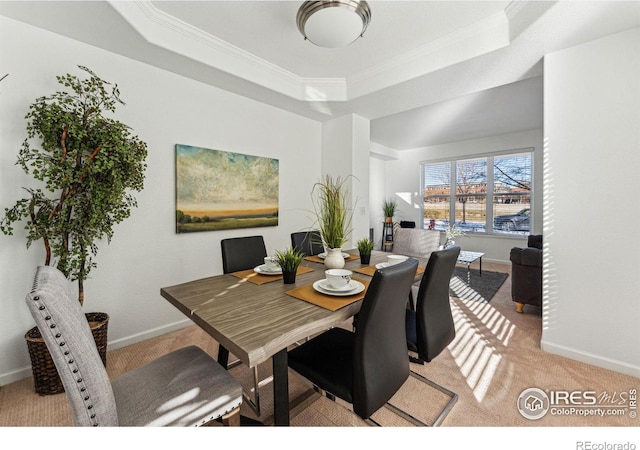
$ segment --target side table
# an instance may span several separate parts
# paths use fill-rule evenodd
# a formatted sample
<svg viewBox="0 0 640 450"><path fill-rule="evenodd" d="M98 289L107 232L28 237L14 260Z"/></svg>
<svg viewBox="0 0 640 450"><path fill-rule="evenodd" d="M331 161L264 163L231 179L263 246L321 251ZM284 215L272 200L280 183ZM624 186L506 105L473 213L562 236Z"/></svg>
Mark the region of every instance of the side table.
<svg viewBox="0 0 640 450"><path fill-rule="evenodd" d="M464 251L460 251L457 261L457 263L462 264L467 264L467 281L470 282L470 265L477 260L479 260L479 271L480 277L482 274L482 257L486 254L481 252Z"/></svg>
<svg viewBox="0 0 640 450"><path fill-rule="evenodd" d="M385 252L389 252L393 250L393 222L383 222L382 240L380 249Z"/></svg>

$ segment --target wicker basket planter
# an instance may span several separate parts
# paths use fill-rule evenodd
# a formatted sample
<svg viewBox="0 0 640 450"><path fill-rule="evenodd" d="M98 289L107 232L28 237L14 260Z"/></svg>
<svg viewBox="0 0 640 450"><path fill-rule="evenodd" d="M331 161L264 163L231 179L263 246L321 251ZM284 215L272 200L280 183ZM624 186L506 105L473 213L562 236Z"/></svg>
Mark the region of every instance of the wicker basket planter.
<svg viewBox="0 0 640 450"><path fill-rule="evenodd" d="M46 395L57 394L65 391L52 358L38 328L34 327L27 332L25 336L31 360L35 391L40 395ZM88 320L99 354L106 368L107 337L107 333L109 317L107 313L86 313L85 315Z"/></svg>

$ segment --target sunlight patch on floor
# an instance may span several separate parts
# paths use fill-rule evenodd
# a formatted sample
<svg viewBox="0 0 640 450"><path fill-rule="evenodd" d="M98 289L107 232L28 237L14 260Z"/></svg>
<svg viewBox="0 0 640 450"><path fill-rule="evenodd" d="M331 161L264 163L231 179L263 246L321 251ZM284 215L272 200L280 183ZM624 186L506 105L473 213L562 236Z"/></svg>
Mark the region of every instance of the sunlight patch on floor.
<svg viewBox="0 0 640 450"><path fill-rule="evenodd" d="M466 281L457 276L452 276L450 284L450 289L454 292L456 297L461 298L469 299L476 302L486 302L486 300L481 294L477 292L468 285Z"/></svg>
<svg viewBox="0 0 640 450"><path fill-rule="evenodd" d="M490 386L494 376L503 358L498 348L507 345L514 331L515 327L510 321L486 302L459 299L466 308L464 309L452 300L451 305L456 331L456 336L453 342L448 347L468 385L473 391L475 397L479 402L483 400Z"/></svg>

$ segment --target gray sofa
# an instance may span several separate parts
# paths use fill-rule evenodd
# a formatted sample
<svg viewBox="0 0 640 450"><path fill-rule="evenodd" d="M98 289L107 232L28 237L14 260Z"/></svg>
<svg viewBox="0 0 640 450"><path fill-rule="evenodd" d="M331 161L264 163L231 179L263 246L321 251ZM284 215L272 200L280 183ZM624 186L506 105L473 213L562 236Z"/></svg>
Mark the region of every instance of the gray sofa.
<svg viewBox="0 0 640 450"><path fill-rule="evenodd" d="M410 228L394 227L393 246L393 253L421 258L428 259L432 252L438 250L440 243L440 232L435 230L428 230L417 228Z"/></svg>

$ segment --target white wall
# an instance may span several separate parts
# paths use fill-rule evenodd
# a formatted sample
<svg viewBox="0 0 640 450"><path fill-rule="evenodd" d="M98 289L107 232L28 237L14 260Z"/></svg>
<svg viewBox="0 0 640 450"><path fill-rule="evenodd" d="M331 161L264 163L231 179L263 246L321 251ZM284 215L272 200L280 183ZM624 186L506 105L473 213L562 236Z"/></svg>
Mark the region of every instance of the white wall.
<svg viewBox="0 0 640 450"><path fill-rule="evenodd" d="M31 186L31 180L15 163L18 150L26 135L24 115L37 97L50 94L59 88L54 76L70 72L83 76L77 65L86 65L106 80L119 84L125 105L116 114L116 118L130 126L148 144L149 152L144 191L136 195L139 205L130 218L117 226L111 245L101 242L97 265L85 285L85 310L110 313L109 348L114 349L191 323L159 295L160 287L221 273L220 240L225 237L264 234L268 252L290 245L290 232L309 227L309 200L313 183L320 178L321 125L313 121L42 30L0 16L0 73L10 75L0 83L0 208L10 207L23 195L22 186ZM179 143L275 158L280 160L280 225L275 227L183 234L175 234L175 144ZM23 232L18 228L14 237L0 235L0 356L0 385L30 375L29 359L23 334L34 325L23 300L30 287L35 267L43 262L43 252L38 242L27 252Z"/></svg>
<svg viewBox="0 0 640 450"><path fill-rule="evenodd" d="M376 234L376 239L380 240L383 217L382 202L385 197L392 197L397 200L398 210L394 218L394 222L405 220L416 222L416 226L420 226L421 211L420 178L420 163L425 161L464 156L470 156L505 150L532 147L534 152L534 192L533 207L535 215L533 233L538 234L542 229L542 199L543 195L541 182L543 170L542 157L543 149L542 130L532 130L523 132L445 144L396 152L397 158L386 161L372 158L371 171L372 185L384 184L384 191L371 190L371 222ZM457 239L464 250L485 252L485 260L509 263L510 248L517 246L526 246L526 238L518 237L466 235ZM377 180L384 180L382 184Z"/></svg>
<svg viewBox="0 0 640 450"><path fill-rule="evenodd" d="M640 220L638 201L638 184L640 165L640 28L631 30L551 54L545 57L544 91L545 175L545 223L544 323L541 347L547 351L640 377L640 258L640 240L634 233Z"/></svg>

